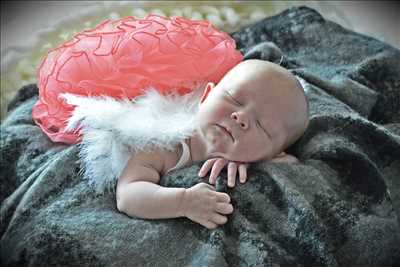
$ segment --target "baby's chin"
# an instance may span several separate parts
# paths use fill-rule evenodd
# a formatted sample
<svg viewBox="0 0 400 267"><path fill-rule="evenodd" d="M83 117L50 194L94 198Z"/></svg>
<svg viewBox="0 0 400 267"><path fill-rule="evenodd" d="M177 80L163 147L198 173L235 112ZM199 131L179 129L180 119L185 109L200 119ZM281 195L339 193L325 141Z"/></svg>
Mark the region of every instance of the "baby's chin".
<svg viewBox="0 0 400 267"><path fill-rule="evenodd" d="M255 149L249 150L247 146L246 148L242 149L236 149L236 151L232 151L232 152L229 156L233 162L234 161L246 163L254 163L262 161L265 161L266 159L273 158L272 153L272 151L255 151Z"/></svg>
<svg viewBox="0 0 400 267"><path fill-rule="evenodd" d="M209 147L209 151L216 155L220 156L225 155L233 148L233 143L231 139L216 129L210 129L206 132L205 137L206 139Z"/></svg>

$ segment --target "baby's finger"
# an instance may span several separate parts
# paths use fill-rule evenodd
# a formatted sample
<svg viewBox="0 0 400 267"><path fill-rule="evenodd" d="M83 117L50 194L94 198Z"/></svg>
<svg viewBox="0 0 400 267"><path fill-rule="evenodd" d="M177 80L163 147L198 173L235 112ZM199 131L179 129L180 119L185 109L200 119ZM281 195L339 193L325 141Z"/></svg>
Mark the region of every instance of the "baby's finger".
<svg viewBox="0 0 400 267"><path fill-rule="evenodd" d="M229 195L226 193L219 192L215 192L217 196L219 202L230 203L231 200Z"/></svg>
<svg viewBox="0 0 400 267"><path fill-rule="evenodd" d="M217 203L215 211L222 214L229 214L233 212L233 208L232 204L222 203Z"/></svg>
<svg viewBox="0 0 400 267"><path fill-rule="evenodd" d="M215 229L219 226L218 225L211 221L207 221L200 223L207 228L210 229Z"/></svg>
<svg viewBox="0 0 400 267"><path fill-rule="evenodd" d="M215 187L209 184L205 183L201 183L203 186L208 188L209 190L216 191Z"/></svg>
<svg viewBox="0 0 400 267"><path fill-rule="evenodd" d="M214 159L210 159L205 162L202 166L198 174L200 177L204 177L206 175L213 165L218 158L212 158Z"/></svg>
<svg viewBox="0 0 400 267"><path fill-rule="evenodd" d="M224 159L219 158L214 164L212 168L210 176L209 181L211 184L215 184L217 177L226 164L228 162Z"/></svg>
<svg viewBox="0 0 400 267"><path fill-rule="evenodd" d="M240 164L239 167L239 178L241 183L245 183L247 179L247 164Z"/></svg>
<svg viewBox="0 0 400 267"><path fill-rule="evenodd" d="M225 224L227 221L227 217L219 214L217 213L215 213L212 217L211 221L214 223L219 224L217 225Z"/></svg>
<svg viewBox="0 0 400 267"><path fill-rule="evenodd" d="M234 187L235 185L237 170L237 164L234 162L229 162L228 167L228 186L230 187Z"/></svg>

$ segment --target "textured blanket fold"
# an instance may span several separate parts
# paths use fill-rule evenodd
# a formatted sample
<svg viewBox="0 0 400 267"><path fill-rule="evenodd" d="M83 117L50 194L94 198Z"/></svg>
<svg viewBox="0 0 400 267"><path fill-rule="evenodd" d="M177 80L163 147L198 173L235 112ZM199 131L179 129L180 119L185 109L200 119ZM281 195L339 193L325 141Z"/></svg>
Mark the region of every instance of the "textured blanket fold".
<svg viewBox="0 0 400 267"><path fill-rule="evenodd" d="M396 266L400 261L400 66L400 51L378 40L353 32L325 19L314 10L304 7L295 7L231 34L240 49L248 57L276 61L303 79L310 105L310 125L303 137L286 151L300 158L300 163L293 164L264 162L250 167L247 182L232 189L226 187L226 172L219 176L216 190L225 191L231 196L234 211L225 225L213 230L209 230L184 218L163 220L145 220L129 217L116 211L114 193L98 194L80 175L79 147L51 143L32 120L30 112L37 98L35 85L23 87L10 107L10 113L1 125L1 260L1 266L40 266L44 265L66 266L176 266ZM197 176L200 165L173 171L161 179L160 184L169 187L189 187L203 180Z"/></svg>

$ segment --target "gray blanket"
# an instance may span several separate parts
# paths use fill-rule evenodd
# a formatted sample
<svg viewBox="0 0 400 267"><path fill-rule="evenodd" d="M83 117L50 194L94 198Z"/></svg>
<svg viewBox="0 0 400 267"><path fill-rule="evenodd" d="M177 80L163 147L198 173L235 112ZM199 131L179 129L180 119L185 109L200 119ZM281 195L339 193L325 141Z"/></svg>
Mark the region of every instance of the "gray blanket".
<svg viewBox="0 0 400 267"><path fill-rule="evenodd" d="M394 266L400 262L400 51L375 39L347 30L325 19L312 9L300 7L290 9L232 34L246 58L259 58L278 62L304 79L310 104L310 125L304 136L287 150L301 160L298 164L276 163L261 163L250 166L248 182L229 190L226 186L226 172L220 176L217 190L229 192L235 209L227 224L214 230L209 230L187 219L149 220L131 218L117 211L114 192L97 195L79 175L78 147L52 143L31 120L31 109L37 98L37 89L35 85L23 87L9 107L10 113L1 126L1 266L27 265L32 266L52 265L85 266L279 266ZM161 184L170 187L189 187L201 181L197 174L201 164L172 172L161 179Z"/></svg>

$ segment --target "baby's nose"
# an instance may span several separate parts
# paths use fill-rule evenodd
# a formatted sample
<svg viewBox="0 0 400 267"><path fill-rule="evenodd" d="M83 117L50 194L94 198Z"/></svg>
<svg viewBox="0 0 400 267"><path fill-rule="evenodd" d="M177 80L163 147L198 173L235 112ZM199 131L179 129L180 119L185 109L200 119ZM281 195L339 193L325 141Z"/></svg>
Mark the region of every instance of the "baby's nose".
<svg viewBox="0 0 400 267"><path fill-rule="evenodd" d="M231 117L235 122L239 124L242 129L246 130L248 127L248 121L244 113L234 112L231 115Z"/></svg>

